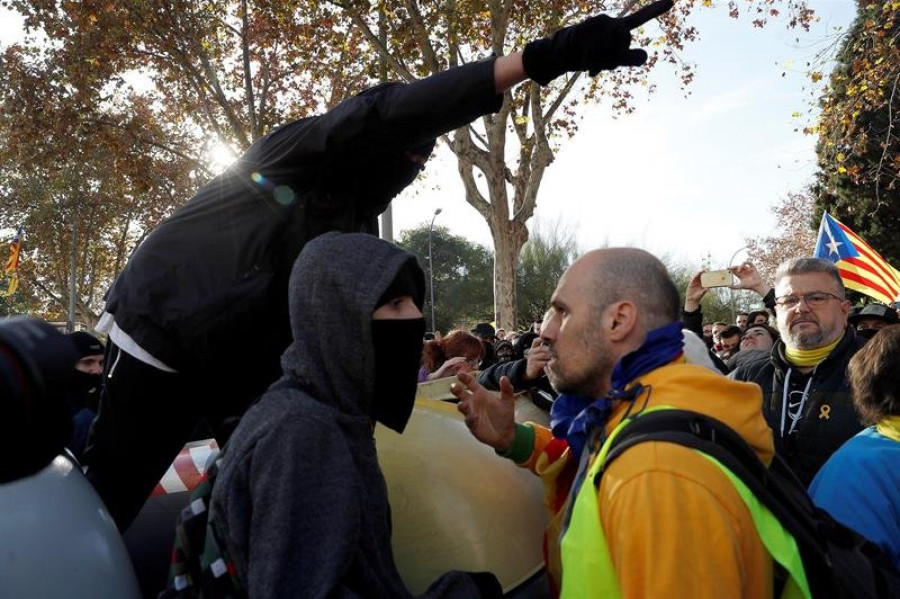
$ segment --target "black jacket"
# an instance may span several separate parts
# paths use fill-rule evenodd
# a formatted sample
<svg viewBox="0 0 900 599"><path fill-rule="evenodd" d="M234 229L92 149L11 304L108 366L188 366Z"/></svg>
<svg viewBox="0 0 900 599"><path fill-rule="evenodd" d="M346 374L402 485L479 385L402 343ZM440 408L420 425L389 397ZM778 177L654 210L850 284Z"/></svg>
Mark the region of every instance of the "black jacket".
<svg viewBox="0 0 900 599"><path fill-rule="evenodd" d="M810 484L817 471L840 446L863 428L853 406L846 371L850 359L862 345L863 340L856 337L852 329L848 327L842 340L829 356L813 370L807 399L801 417L793 434L788 434L790 419L784 413L784 384L789 372L794 376L799 376L786 361L784 341L779 340L773 348L769 358L738 367L731 375L737 380L757 383L763 390L763 413L774 434L776 452L784 458L806 486ZM783 415L785 422L785 430L782 436Z"/></svg>
<svg viewBox="0 0 900 599"><path fill-rule="evenodd" d="M161 225L142 243L110 290L105 309L114 315L117 325L153 356L181 372L199 375L220 385L231 396L254 397L279 375L278 358L290 342L287 283L292 264L306 241L330 230L377 233L377 217L407 182L392 177L406 150L429 144L435 137L499 109L503 98L495 93L492 59L456 68L414 83L385 86L349 99L326 114L288 123L254 143L235 165L211 181Z"/></svg>

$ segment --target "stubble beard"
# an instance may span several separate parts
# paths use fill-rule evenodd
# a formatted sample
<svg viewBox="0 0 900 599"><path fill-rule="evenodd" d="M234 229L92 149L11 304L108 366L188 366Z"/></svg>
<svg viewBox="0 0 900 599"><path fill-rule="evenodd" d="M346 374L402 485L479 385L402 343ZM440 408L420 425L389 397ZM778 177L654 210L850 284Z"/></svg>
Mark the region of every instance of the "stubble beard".
<svg viewBox="0 0 900 599"><path fill-rule="evenodd" d="M785 327L779 327L781 335L787 346L793 349L809 350L821 348L828 344L827 339L831 331L827 331L822 328L821 324L817 323L814 331L808 331L794 330L789 324Z"/></svg>
<svg viewBox="0 0 900 599"><path fill-rule="evenodd" d="M560 364L556 355L552 354L557 360L554 367L548 366L546 372L552 387L557 393L574 395L593 396L597 394L597 389L604 389L609 386L609 382L614 364L611 358L608 348L598 340L592 345L588 345L584 348L585 354L592 357L587 368L580 372L567 372L559 368Z"/></svg>
<svg viewBox="0 0 900 599"><path fill-rule="evenodd" d="M824 335L820 328L814 332L809 333L791 332L788 336L788 345L796 349L815 349L823 346Z"/></svg>

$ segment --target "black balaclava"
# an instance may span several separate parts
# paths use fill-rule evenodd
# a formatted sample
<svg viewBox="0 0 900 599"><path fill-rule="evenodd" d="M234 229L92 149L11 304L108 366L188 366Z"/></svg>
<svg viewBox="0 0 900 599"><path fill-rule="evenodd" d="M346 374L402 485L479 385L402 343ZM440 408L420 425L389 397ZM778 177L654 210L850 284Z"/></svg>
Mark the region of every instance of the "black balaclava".
<svg viewBox="0 0 900 599"><path fill-rule="evenodd" d="M372 333L375 371L372 409L375 420L399 433L403 432L411 415L416 394L417 374L421 361L424 334L426 326L424 317L410 319L372 320ZM424 296L424 275L415 260L408 260L378 301L376 309L399 297L410 295L421 310Z"/></svg>
<svg viewBox="0 0 900 599"><path fill-rule="evenodd" d="M408 154L414 154L426 159L430 156L434 146L434 139L427 142L401 151L393 151L372 160L355 175L347 180L352 193L356 197L370 197L375 198L381 203L388 203L407 187L413 183L425 166L413 160Z"/></svg>
<svg viewBox="0 0 900 599"><path fill-rule="evenodd" d="M73 386L76 391L81 394L84 395L97 393L102 382L102 374L97 374L87 373L76 369L75 373L73 375Z"/></svg>
<svg viewBox="0 0 900 599"><path fill-rule="evenodd" d="M83 372L76 369L73 378L73 387L75 391L81 395L86 402L93 403L88 401L97 395L102 382L102 375ZM95 337L84 331L78 331L67 335L76 348L79 354L79 359L94 355L102 356L104 352L104 347L100 341Z"/></svg>

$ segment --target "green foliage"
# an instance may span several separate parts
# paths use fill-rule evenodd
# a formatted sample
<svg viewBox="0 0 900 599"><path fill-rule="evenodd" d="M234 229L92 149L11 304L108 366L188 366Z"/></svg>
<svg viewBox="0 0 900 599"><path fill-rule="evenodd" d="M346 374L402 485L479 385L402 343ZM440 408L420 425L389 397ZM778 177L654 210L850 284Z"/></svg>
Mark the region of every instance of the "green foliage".
<svg viewBox="0 0 900 599"><path fill-rule="evenodd" d="M29 313L28 306L22 293L18 290L10 296L5 295L9 284L9 277L2 277L0 280L0 318Z"/></svg>
<svg viewBox="0 0 900 599"><path fill-rule="evenodd" d="M573 235L556 224L548 228L535 227L531 233L519 256L517 271L518 323L520 329L526 329L535 321L541 321L553 292L564 271L577 257L580 252Z"/></svg>
<svg viewBox="0 0 900 599"><path fill-rule="evenodd" d="M846 224L893 265L900 263L900 238L896 233L900 228L900 71L900 46L897 41L900 30L900 2L888 0L884 2L859 2L858 16L843 41L828 88L821 102L822 110L818 125L819 141L817 150L820 172L813 190L816 195L816 222L826 210Z"/></svg>
<svg viewBox="0 0 900 599"><path fill-rule="evenodd" d="M432 238L432 260L434 272L434 286L435 320L437 330L446 332L455 328L467 329L477 321L493 321L493 259L489 250L485 247L453 234L445 227L434 227ZM424 224L416 228L404 231L398 240L398 245L416 255L425 273L426 285L426 296L423 311L430 330L431 326L431 308L428 290L429 282L429 226Z"/></svg>
<svg viewBox="0 0 900 599"><path fill-rule="evenodd" d="M436 227L433 234L434 288L437 329L445 332L454 328L467 328L478 321L493 321L493 257L487 248L450 233L446 227ZM543 228L538 226L520 254L517 269L520 325L524 330L535 320L541 320L560 277L580 252L572 234L555 226ZM417 256L428 280L428 226L424 224L416 228L404 231L397 243ZM424 312L430 326L431 316L429 298L427 292Z"/></svg>

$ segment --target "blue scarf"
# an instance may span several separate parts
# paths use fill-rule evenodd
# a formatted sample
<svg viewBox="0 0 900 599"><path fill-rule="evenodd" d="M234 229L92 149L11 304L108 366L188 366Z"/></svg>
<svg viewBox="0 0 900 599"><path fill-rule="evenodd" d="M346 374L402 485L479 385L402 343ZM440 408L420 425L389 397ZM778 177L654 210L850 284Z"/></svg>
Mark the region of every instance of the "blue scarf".
<svg viewBox="0 0 900 599"><path fill-rule="evenodd" d="M605 397L596 399L592 397L563 394L556 398L551 410L551 429L555 437L566 439L575 456L580 457L590 431L595 427L604 426L612 408L613 402L619 400L633 400L643 388L638 384L626 391L626 386L644 374L673 361L683 353L682 322L674 322L649 332L645 341L638 349L626 355L614 366L611 378L611 389Z"/></svg>

